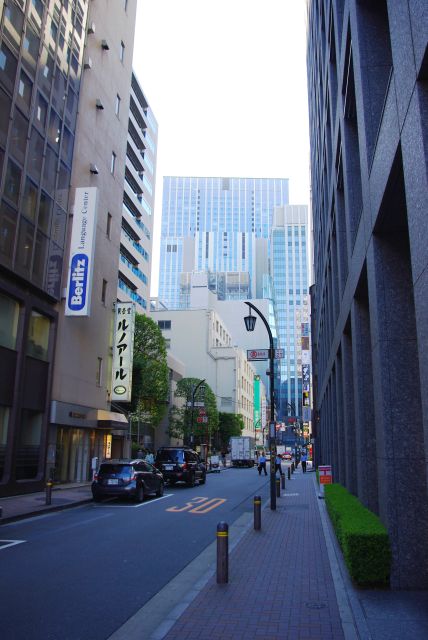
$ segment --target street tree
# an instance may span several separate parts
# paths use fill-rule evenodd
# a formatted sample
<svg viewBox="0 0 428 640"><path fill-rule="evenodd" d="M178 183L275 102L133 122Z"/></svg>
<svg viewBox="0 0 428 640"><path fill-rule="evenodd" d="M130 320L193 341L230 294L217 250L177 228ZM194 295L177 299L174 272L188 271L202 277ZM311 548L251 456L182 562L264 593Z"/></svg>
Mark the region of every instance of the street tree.
<svg viewBox="0 0 428 640"><path fill-rule="evenodd" d="M239 414L220 412L219 415L218 438L218 449L222 451L227 451L229 444L230 437L241 435L244 428L244 424L243 417Z"/></svg>
<svg viewBox="0 0 428 640"><path fill-rule="evenodd" d="M140 420L156 429L165 414L167 409L168 387L168 371L166 345L161 331L156 323L151 318L137 313L135 325L133 370L132 393L131 412Z"/></svg>
<svg viewBox="0 0 428 640"><path fill-rule="evenodd" d="M204 382L196 389L201 380L197 378L183 378L176 385L175 397L184 399L183 406L174 406L170 409L168 434L172 437L182 438L186 442L190 442L190 436L193 435L195 444L200 444L203 442L210 443L218 428L219 417L215 395L208 383ZM204 403L203 407L197 406L191 407L192 397L195 390L194 403ZM207 421L198 421L198 418L206 417ZM204 416L198 415L204 413Z"/></svg>

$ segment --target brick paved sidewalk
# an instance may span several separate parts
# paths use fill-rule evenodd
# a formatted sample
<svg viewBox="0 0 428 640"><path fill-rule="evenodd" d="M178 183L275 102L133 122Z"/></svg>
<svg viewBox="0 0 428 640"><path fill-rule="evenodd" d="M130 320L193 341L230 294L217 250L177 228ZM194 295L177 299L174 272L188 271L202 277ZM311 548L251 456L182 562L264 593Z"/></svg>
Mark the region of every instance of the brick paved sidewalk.
<svg viewBox="0 0 428 640"><path fill-rule="evenodd" d="M262 511L262 530L257 532L251 529L231 554L229 560L229 584L217 585L215 575L207 584L166 635L164 640L247 640L251 638L260 638L272 640L338 640L344 638L314 486L314 475L310 473L303 474L299 469L286 484L285 492L281 490L281 498L277 499L277 511L271 511L268 507Z"/></svg>

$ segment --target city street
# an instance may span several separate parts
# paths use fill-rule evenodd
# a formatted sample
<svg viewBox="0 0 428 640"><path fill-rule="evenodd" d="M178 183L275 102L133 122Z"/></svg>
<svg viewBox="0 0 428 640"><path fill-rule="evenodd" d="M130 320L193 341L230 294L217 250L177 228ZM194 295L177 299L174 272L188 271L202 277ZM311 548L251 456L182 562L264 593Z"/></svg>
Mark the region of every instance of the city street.
<svg viewBox="0 0 428 640"><path fill-rule="evenodd" d="M253 510L253 495L260 493L263 501L269 496L269 477L261 476L253 469L226 469L219 474L209 474L205 485L192 488L178 485L170 490L167 486L163 498L151 498L140 504L114 500L99 504L89 504L63 512L47 514L2 526L0 530L0 577L2 588L0 603L0 617L2 621L2 636L11 640L22 638L29 640L87 640L105 640L210 544L214 541L217 523L223 519L231 525L244 513Z"/></svg>

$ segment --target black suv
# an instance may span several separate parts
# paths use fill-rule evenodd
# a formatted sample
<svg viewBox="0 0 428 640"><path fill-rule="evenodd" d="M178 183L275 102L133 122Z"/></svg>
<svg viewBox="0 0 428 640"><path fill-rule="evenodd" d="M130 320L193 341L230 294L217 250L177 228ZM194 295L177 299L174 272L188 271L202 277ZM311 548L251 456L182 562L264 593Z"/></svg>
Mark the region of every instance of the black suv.
<svg viewBox="0 0 428 640"><path fill-rule="evenodd" d="M206 468L196 452L189 447L183 446L179 447L162 447L158 450L155 461L155 464L162 473L163 477L172 485L180 481L186 482L188 486L195 487L195 482L199 480L199 484L204 484L206 481Z"/></svg>
<svg viewBox="0 0 428 640"><path fill-rule="evenodd" d="M91 486L93 496L94 500L98 502L104 497L114 497L129 496L134 498L138 502L142 502L147 495L151 495L162 496L164 491L164 479L161 472L157 468L141 459L110 459L102 462Z"/></svg>

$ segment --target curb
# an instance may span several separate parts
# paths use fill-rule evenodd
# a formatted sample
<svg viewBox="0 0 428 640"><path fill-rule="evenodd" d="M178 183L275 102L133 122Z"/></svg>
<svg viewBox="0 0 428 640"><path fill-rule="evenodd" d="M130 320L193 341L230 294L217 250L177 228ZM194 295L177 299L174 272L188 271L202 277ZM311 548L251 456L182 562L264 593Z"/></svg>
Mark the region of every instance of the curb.
<svg viewBox="0 0 428 640"><path fill-rule="evenodd" d="M0 518L0 527L5 524L30 518L37 516L43 515L47 513L69 509L78 506L89 503L93 501L92 497L67 504L51 506L33 511L29 511L24 513L17 514L13 516L5 517Z"/></svg>

